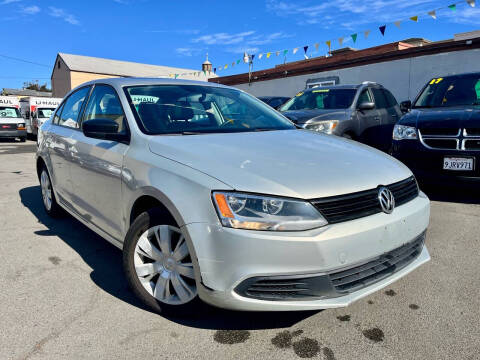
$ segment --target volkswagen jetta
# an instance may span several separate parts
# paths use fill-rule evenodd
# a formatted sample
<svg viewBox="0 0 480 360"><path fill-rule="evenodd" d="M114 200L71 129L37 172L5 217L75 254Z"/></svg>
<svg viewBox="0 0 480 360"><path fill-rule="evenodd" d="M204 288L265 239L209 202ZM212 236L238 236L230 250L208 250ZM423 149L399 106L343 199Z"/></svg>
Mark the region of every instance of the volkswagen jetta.
<svg viewBox="0 0 480 360"><path fill-rule="evenodd" d="M419 189L411 171L398 161L374 149L350 140L298 129L284 116L245 92L220 85L180 80L127 78L98 80L84 84L70 92L51 118L39 130L37 164L45 211L54 217L64 210L122 250L126 278L133 292L146 304L156 311L172 311L180 315L191 311L200 300L220 307L241 310L304 310L344 306L390 284L430 259L424 241L429 219L429 200Z"/></svg>

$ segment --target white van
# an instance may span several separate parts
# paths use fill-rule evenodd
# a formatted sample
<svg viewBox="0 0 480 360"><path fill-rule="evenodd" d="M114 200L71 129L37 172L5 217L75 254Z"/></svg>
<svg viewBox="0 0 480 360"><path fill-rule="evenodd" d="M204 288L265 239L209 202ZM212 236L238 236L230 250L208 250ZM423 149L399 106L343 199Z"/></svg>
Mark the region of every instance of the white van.
<svg viewBox="0 0 480 360"><path fill-rule="evenodd" d="M25 97L20 100L22 114L25 119L26 123L26 127L28 135L37 136L38 128L47 120L48 120L57 107L61 102L63 98L54 98L32 97Z"/></svg>
<svg viewBox="0 0 480 360"><path fill-rule="evenodd" d="M20 110L20 104L17 97L9 96L0 96L0 138L19 138L23 142L26 140L27 132L26 133L25 121L22 117Z"/></svg>

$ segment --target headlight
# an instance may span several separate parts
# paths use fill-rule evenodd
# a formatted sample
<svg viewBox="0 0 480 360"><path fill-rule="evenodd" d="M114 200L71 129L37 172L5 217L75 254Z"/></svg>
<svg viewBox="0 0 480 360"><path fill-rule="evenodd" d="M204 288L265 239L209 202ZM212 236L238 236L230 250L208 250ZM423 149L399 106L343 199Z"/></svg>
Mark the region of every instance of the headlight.
<svg viewBox="0 0 480 360"><path fill-rule="evenodd" d="M415 127L400 125L396 125L394 126L393 135L393 139L396 140L413 139L417 139L417 132Z"/></svg>
<svg viewBox="0 0 480 360"><path fill-rule="evenodd" d="M284 231L303 231L324 226L328 223L323 216L315 209L313 205L305 201L254 195L240 193L220 192L214 192L212 196L218 215L223 226L233 228L255 230Z"/></svg>
<svg viewBox="0 0 480 360"><path fill-rule="evenodd" d="M327 121L323 121L307 123L305 124L304 128L310 130L322 132L329 134L332 134L333 130L337 127L338 123L338 120L329 120Z"/></svg>

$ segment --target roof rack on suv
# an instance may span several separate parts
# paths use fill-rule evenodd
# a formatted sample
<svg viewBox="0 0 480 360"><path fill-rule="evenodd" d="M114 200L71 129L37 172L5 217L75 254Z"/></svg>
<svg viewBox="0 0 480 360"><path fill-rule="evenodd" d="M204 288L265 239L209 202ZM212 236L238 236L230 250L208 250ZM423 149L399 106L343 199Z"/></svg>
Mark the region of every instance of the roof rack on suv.
<svg viewBox="0 0 480 360"><path fill-rule="evenodd" d="M378 85L378 83L371 81L366 81L362 82L362 85L366 85L371 84Z"/></svg>

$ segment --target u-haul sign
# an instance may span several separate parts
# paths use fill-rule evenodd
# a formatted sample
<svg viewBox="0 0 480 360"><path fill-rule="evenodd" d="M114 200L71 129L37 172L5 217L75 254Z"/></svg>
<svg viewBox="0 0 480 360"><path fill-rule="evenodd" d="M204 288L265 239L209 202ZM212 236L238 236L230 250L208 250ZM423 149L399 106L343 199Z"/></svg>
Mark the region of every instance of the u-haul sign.
<svg viewBox="0 0 480 360"><path fill-rule="evenodd" d="M19 107L19 102L17 98L15 97L4 96L0 96L0 106L4 106Z"/></svg>

